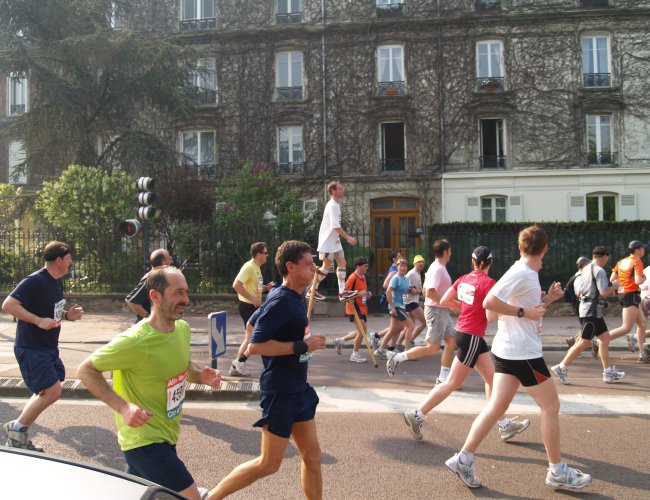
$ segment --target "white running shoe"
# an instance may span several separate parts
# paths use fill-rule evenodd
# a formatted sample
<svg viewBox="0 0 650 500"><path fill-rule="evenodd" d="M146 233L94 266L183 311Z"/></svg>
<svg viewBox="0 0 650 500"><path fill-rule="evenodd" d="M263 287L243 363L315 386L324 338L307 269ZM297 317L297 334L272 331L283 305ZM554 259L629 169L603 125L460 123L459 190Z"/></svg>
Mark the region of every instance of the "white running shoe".
<svg viewBox="0 0 650 500"><path fill-rule="evenodd" d="M482 486L482 484L478 477L475 476L474 465L473 461L470 465L461 464L459 454L456 454L445 462L446 466L460 478L463 483L470 488L477 488Z"/></svg>
<svg viewBox="0 0 650 500"><path fill-rule="evenodd" d="M342 338L336 338L335 341L335 349L337 354L340 355L342 354L342 350L344 343L344 339Z"/></svg>
<svg viewBox="0 0 650 500"><path fill-rule="evenodd" d="M566 385L570 385L570 383L567 376L568 372L568 369L561 369L559 365L553 365L550 370L553 375L563 384Z"/></svg>
<svg viewBox="0 0 650 500"><path fill-rule="evenodd" d="M626 337L628 347L631 352L636 352L637 343L636 334L632 335L628 334Z"/></svg>
<svg viewBox="0 0 650 500"><path fill-rule="evenodd" d="M324 301L327 299L326 298L317 288L314 293L314 300L319 301ZM308 301L311 297L311 288L309 288L306 293L306 297Z"/></svg>
<svg viewBox="0 0 650 500"><path fill-rule="evenodd" d="M591 484L593 478L588 474L583 474L580 470L571 468L565 463L562 463L561 473L557 476L553 474L550 468L547 473L545 482L547 485L557 489L564 487L573 490L579 490Z"/></svg>
<svg viewBox="0 0 650 500"><path fill-rule="evenodd" d="M237 360L234 360L231 365L229 372L229 376L242 377L246 377L250 375L246 367L245 362L241 362Z"/></svg>
<svg viewBox="0 0 650 500"><path fill-rule="evenodd" d="M367 362L367 359L359 354L358 352L353 352L350 357L350 361L353 362L359 363L363 363Z"/></svg>
<svg viewBox="0 0 650 500"><path fill-rule="evenodd" d="M421 433L421 429L423 424L423 420L417 418L415 411L408 411L403 414L404 419L408 427L410 432L414 438L420 442L423 438L423 434Z"/></svg>
<svg viewBox="0 0 650 500"><path fill-rule="evenodd" d="M351 299L355 298L358 294L358 290L343 290L343 292L339 293L338 297L340 302L344 302Z"/></svg>
<svg viewBox="0 0 650 500"><path fill-rule="evenodd" d="M379 345L380 341L379 337L377 336L377 332L371 332L369 333L370 347L374 350L372 351L379 349Z"/></svg>
<svg viewBox="0 0 650 500"><path fill-rule="evenodd" d="M603 373L603 381L607 383L615 383L619 381L625 377L625 372L620 371L613 365L610 370L605 370Z"/></svg>
<svg viewBox="0 0 650 500"><path fill-rule="evenodd" d="M517 417L513 417L515 418L510 419L509 423L504 427L499 426L499 430L502 441L507 441L516 435L522 432L527 429L530 424L530 420L525 418L522 422L517 421Z"/></svg>
<svg viewBox="0 0 650 500"><path fill-rule="evenodd" d="M387 359L387 350L382 348L379 348L374 351L374 354L377 359Z"/></svg>
<svg viewBox="0 0 650 500"><path fill-rule="evenodd" d="M392 351L394 352L388 352L386 364L386 368L387 372L390 377L394 377L396 367L399 365L399 362L395 360L395 356L397 355L397 352Z"/></svg>

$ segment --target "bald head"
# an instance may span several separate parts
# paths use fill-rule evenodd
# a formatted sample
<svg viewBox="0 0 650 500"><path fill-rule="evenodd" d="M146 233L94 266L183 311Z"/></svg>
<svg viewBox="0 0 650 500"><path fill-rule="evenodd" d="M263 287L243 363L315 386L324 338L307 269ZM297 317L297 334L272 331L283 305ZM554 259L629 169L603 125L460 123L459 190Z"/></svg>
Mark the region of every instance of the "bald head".
<svg viewBox="0 0 650 500"><path fill-rule="evenodd" d="M166 249L161 249L156 250L151 253L150 258L150 264L152 268L163 266L170 266L172 263L172 259L170 255Z"/></svg>

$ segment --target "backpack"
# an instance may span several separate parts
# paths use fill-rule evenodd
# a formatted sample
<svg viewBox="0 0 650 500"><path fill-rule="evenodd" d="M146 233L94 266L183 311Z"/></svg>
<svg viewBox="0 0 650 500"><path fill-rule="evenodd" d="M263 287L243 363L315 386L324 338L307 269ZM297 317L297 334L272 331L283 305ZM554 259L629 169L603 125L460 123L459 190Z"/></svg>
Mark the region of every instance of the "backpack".
<svg viewBox="0 0 650 500"><path fill-rule="evenodd" d="M574 289L574 282L578 275L579 274L574 274L568 281L566 285L564 290L564 294L563 298L564 302L570 303L574 305L578 305L579 301Z"/></svg>

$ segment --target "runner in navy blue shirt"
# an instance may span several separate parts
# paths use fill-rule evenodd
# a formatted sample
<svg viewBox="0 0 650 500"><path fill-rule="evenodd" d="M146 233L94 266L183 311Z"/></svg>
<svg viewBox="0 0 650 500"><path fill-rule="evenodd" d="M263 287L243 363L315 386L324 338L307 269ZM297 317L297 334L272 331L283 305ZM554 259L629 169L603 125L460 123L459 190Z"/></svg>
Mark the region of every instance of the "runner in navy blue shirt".
<svg viewBox="0 0 650 500"><path fill-rule="evenodd" d="M318 397L315 391L307 382L307 365L312 352L326 347L325 335L310 335L305 305L302 296L303 290L311 284L316 270L309 245L298 241L287 241L279 247L274 261L284 280L283 284L265 303L262 310L256 319L249 349L252 355L261 354L264 367L260 380L262 416L254 425L262 428L262 440L260 456L237 467L220 482L209 494L208 499L221 499L278 470L283 460L290 436L293 438L302 460L301 479L306 498L322 498L321 452L317 437L315 415Z"/></svg>
<svg viewBox="0 0 650 500"><path fill-rule="evenodd" d="M54 240L46 245L43 256L45 263L43 268L23 279L2 304L2 310L6 313L12 315L18 320L14 348L14 352L26 385L33 393L18 419L3 424L2 428L6 435L6 446L42 451L42 448L34 446L28 436L27 430L44 410L57 401L61 395L61 383L64 379L65 369L59 356L58 343L61 321L65 319L71 321L81 319L84 310L76 304L65 310L65 303L61 278L67 274L72 263L69 245Z"/></svg>

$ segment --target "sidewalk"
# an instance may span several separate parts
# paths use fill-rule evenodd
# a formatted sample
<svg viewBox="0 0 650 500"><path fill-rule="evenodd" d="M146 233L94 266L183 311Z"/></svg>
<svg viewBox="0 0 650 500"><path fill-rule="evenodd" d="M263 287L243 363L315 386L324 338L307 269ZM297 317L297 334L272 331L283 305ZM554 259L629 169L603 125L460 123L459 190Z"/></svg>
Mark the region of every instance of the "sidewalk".
<svg viewBox="0 0 650 500"><path fill-rule="evenodd" d="M125 314L86 314L80 322L63 322L60 338L60 345L63 352L67 344L88 343L104 344L133 324L134 316ZM19 375L13 354L13 343L16 325L10 316L2 314L0 318L0 367L5 368L0 370L0 397L28 397L29 393ZM201 384L187 384L186 389L186 398L194 400L258 400L259 384L256 379L243 379L224 377L220 391L213 391ZM579 325L577 317L548 317L543 320L543 343L545 351L562 351L567 349L565 338L576 333ZM318 316L314 318L311 327L312 332L326 335L328 347L334 347L334 339L353 330L353 326L346 317ZM187 316L183 318L189 323L192 329L192 346L209 346L209 322L207 316ZM244 328L239 316L228 315L226 327L226 341L229 352L235 351L244 339ZM92 397L78 379L67 379L63 385L64 398L88 398ZM380 331L388 325L388 315L369 315L368 320L368 331ZM627 344L624 336L612 342L611 349L617 351L627 351ZM496 322L491 322L485 340L490 344L496 331ZM620 318L608 317L610 329L620 325ZM416 339L416 344L424 344L424 332Z"/></svg>

